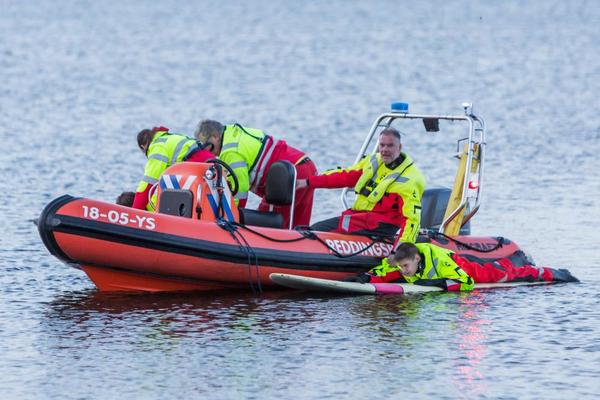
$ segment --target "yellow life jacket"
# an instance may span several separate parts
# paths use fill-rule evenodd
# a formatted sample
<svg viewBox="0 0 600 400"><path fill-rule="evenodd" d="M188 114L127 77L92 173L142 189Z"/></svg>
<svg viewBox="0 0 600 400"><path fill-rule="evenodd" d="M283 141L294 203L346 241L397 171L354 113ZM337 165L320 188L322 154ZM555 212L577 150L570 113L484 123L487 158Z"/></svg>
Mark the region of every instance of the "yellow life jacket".
<svg viewBox="0 0 600 400"><path fill-rule="evenodd" d="M368 162L364 162L362 174L354 188L357 197L352 209L356 211L368 211L373 209L377 203L381 200L385 193L396 193L402 196L405 202L413 199L415 204L420 208L421 197L425 188L425 179L410 157L402 152L403 160L398 166L391 170L381 161L381 155L377 153L368 158Z"/></svg>
<svg viewBox="0 0 600 400"><path fill-rule="evenodd" d="M238 179L239 187L237 195L235 196L236 200L242 199L246 199L249 191L257 186L266 172L266 168L272 155L275 145L273 138L258 129L242 127L238 124L225 126L219 158L228 164L234 171Z"/></svg>

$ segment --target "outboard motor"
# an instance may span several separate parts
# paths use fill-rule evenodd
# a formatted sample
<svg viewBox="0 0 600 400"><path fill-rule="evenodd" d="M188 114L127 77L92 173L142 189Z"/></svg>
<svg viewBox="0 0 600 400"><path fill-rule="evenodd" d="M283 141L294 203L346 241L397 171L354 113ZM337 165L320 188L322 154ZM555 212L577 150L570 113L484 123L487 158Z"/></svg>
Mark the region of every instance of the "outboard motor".
<svg viewBox="0 0 600 400"><path fill-rule="evenodd" d="M432 230L437 232L442 224L451 193L451 189L444 187L434 187L425 190L421 200L422 204L421 221L421 229ZM459 235L470 235L470 221L469 221L461 227Z"/></svg>

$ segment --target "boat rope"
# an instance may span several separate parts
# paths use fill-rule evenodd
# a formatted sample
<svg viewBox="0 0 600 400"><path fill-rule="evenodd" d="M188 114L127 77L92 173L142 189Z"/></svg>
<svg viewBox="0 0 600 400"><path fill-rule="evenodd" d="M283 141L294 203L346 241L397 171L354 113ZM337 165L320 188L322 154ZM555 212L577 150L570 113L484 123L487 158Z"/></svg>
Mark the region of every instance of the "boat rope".
<svg viewBox="0 0 600 400"><path fill-rule="evenodd" d="M217 214L217 218L220 218L225 219L225 214L223 206L224 197L223 192L223 184L222 180L223 180L222 168L219 167L215 168L217 173L217 180L216 178L217 186L217 191L219 195L218 197Z"/></svg>
<svg viewBox="0 0 600 400"><path fill-rule="evenodd" d="M290 243L308 239L311 240L316 240L329 250L336 256L340 258L346 258L353 257L365 252L377 243L380 242L392 244L394 240L390 240L388 237L382 236L370 236L372 243L361 249L353 253L347 254L342 254L332 247L307 226L297 226L295 229L303 236L291 239L277 239L264 234L252 229L245 225L235 222L229 222L232 224L248 231L258 236L267 240L279 243Z"/></svg>
<svg viewBox="0 0 600 400"><path fill-rule="evenodd" d="M472 246L470 244L466 243L440 232L435 232L430 236L435 239L437 236L441 236L450 241L455 243L460 246L464 247L465 249L482 253L490 253L502 247L506 243L506 239L503 237L496 237L497 244L492 248L488 249L483 249Z"/></svg>
<svg viewBox="0 0 600 400"><path fill-rule="evenodd" d="M342 254L320 237L307 226L299 226L295 228L302 236L291 239L280 239L274 238L257 231L237 222L228 221L223 218L219 218L216 222L218 226L230 233L232 237L238 245L240 251L246 255L248 268L248 279L250 287L253 293L263 293L260 277L260 269L257 254L241 232L241 228L269 241L281 243L290 243L308 239L317 241L327 248L331 253L340 258L348 258L356 256L367 251L377 243L381 242L386 243L394 243L389 238L382 236L370 236L372 242L365 247L353 253L347 254ZM253 278L253 270L255 274Z"/></svg>
<svg viewBox="0 0 600 400"><path fill-rule="evenodd" d="M231 224L246 230L258 236L268 240L271 241L279 243L290 243L299 241L307 239L309 237L302 236L297 238L289 239L278 239L270 237L257 231L252 229L245 225L235 222L231 222ZM302 233L302 231L299 232Z"/></svg>
<svg viewBox="0 0 600 400"><path fill-rule="evenodd" d="M252 247L241 233L237 229L236 224L228 221L222 218L217 220L217 225L231 234L238 245L241 252L245 254L247 258L248 272L248 279L251 290L255 294L262 293L262 286L260 280L260 274L259 270L258 257ZM252 275L253 266L256 277L256 289L255 286L254 279Z"/></svg>
<svg viewBox="0 0 600 400"><path fill-rule="evenodd" d="M336 249L332 247L328 244L326 242L311 231L308 232L310 232L314 235L314 239L316 240L327 248L335 255L340 258L347 258L356 256L366 251L376 244L378 242L374 240L370 244L356 252L348 254L343 254L339 253Z"/></svg>

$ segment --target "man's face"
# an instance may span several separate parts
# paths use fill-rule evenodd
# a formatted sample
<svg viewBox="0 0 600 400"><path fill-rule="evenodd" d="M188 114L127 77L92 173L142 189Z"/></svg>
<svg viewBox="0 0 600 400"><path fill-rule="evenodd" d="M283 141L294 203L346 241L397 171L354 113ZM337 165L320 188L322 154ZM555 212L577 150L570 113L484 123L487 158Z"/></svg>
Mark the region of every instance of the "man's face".
<svg viewBox="0 0 600 400"><path fill-rule="evenodd" d="M200 139L202 143L207 144L212 144L212 146L210 146L210 150L213 154L218 156L220 153L220 138L214 135L210 135L205 139L204 140Z"/></svg>
<svg viewBox="0 0 600 400"><path fill-rule="evenodd" d="M144 144L140 146L139 145L140 150L147 156L149 145L150 144Z"/></svg>
<svg viewBox="0 0 600 400"><path fill-rule="evenodd" d="M405 276L414 276L417 272L420 260L420 256L416 255L415 257L411 258L406 258L399 260L396 264L396 266L400 267L400 272Z"/></svg>
<svg viewBox="0 0 600 400"><path fill-rule="evenodd" d="M382 161L386 164L390 163L397 159L400 155L401 149L401 145L400 140L391 134L382 134L379 138L378 150L381 156Z"/></svg>

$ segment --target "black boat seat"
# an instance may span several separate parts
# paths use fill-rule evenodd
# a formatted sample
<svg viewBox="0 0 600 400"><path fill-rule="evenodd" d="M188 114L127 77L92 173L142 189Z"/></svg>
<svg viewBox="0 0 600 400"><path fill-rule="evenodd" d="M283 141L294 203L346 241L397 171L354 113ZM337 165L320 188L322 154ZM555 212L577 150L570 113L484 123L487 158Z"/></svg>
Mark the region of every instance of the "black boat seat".
<svg viewBox="0 0 600 400"><path fill-rule="evenodd" d="M294 166L291 162L284 160L273 162L268 171L265 186L265 195L264 199L270 206L289 206L293 204L296 184L296 170ZM271 211L260 211L240 208L240 224L277 228L284 228L284 219L281 214ZM290 222L293 218L293 206L290 209Z"/></svg>
<svg viewBox="0 0 600 400"><path fill-rule="evenodd" d="M290 162L286 160L282 160L273 163L268 171L265 186L265 200L268 204L278 206L284 206L291 205L294 199L294 193L296 182L296 170L294 165Z"/></svg>
<svg viewBox="0 0 600 400"><path fill-rule="evenodd" d="M239 208L240 218L240 223L244 225L249 225L266 227L277 228L283 228L284 222L283 216L276 212L263 212L251 209L243 208Z"/></svg>
<svg viewBox="0 0 600 400"><path fill-rule="evenodd" d="M433 187L425 190L422 197L421 224L422 229L438 230L443 222L445 212L451 193L451 189L444 187ZM470 220L460 230L460 235L466 235L470 234Z"/></svg>

